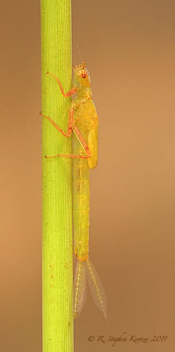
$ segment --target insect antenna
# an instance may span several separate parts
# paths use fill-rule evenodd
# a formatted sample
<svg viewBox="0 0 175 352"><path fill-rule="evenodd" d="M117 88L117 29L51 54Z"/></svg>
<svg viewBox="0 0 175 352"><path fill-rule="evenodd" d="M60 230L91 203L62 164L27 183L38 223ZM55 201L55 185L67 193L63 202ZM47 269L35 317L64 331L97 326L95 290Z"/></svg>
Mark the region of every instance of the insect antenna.
<svg viewBox="0 0 175 352"><path fill-rule="evenodd" d="M77 50L79 55L82 67L83 68L85 69L86 65L86 63L82 60L82 56L79 48L77 45Z"/></svg>
<svg viewBox="0 0 175 352"><path fill-rule="evenodd" d="M77 44L77 49L80 59L81 62L82 60L82 58L80 50Z"/></svg>

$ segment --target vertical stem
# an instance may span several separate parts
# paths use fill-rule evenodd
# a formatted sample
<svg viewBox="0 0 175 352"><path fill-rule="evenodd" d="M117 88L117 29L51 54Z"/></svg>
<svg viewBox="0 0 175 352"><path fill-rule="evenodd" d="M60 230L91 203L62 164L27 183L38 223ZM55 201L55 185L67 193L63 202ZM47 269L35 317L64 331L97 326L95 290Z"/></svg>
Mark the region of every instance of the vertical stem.
<svg viewBox="0 0 175 352"><path fill-rule="evenodd" d="M42 121L42 153L43 167L42 171L43 179L43 257L42 267L43 283L42 289L43 301L43 352L73 352L73 324L72 301L73 266L72 253L72 211L71 160L68 158L56 158L46 159L43 155L67 154L71 154L71 140L61 135L51 124L48 120L43 118ZM71 62L71 0L41 0L41 20L42 54L42 111L46 116L50 116L63 130L67 130L68 116L68 110L70 102L70 98L64 98L61 94L58 84L54 78L46 74L47 71L58 76L66 92L71 88L72 63Z"/></svg>

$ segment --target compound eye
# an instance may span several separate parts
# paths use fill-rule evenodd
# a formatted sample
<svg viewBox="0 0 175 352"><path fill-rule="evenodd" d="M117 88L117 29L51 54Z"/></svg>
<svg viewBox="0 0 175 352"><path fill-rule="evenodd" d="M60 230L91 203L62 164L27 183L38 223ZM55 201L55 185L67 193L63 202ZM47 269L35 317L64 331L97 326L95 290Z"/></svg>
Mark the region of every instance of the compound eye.
<svg viewBox="0 0 175 352"><path fill-rule="evenodd" d="M86 70L83 69L79 71L79 75L83 78L86 78L87 77L87 73Z"/></svg>

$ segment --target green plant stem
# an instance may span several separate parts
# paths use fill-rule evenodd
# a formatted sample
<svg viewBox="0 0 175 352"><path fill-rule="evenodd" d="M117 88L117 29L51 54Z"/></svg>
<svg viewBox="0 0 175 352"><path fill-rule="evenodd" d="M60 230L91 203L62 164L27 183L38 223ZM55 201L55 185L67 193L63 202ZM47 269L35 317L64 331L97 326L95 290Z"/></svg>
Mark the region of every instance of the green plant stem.
<svg viewBox="0 0 175 352"><path fill-rule="evenodd" d="M50 156L58 154L71 154L71 139L65 137L55 129L47 119L42 118L42 154L43 166L42 170L43 204L43 219L42 223L43 233L42 281L43 337L43 352L73 352L73 324L72 301L73 271L72 244L72 190L71 159L58 157L49 159L45 158L45 155ZM65 91L68 91L71 87L72 66L71 57L71 0L41 0L41 28L42 50L42 113L50 117L65 131L67 130L68 120L68 110L70 102L70 98L64 98L61 93L58 84L54 78L46 74L47 71L59 77Z"/></svg>

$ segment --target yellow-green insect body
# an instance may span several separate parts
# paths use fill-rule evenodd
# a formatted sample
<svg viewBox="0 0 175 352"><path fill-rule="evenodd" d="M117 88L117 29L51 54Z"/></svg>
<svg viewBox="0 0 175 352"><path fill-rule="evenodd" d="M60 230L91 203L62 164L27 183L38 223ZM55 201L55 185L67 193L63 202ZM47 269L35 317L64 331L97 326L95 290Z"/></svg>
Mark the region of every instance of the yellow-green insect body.
<svg viewBox="0 0 175 352"><path fill-rule="evenodd" d="M92 92L89 86L90 84L90 77L88 71L84 69L84 79L80 77L80 81L85 85L78 85L77 92L77 98L72 103L70 109L73 107L74 111L74 126L77 126L90 150L91 157L84 159L73 159L73 208L74 230L74 252L79 260L84 261L88 259L89 253L89 214L90 208L89 204L90 196L90 190L89 169L95 168L97 164L98 127L98 117L92 97ZM73 155L86 155L85 152L84 147L79 140L77 135L73 135ZM78 72L82 69L80 65L75 67L75 74L77 85L79 80ZM87 87L85 84L86 81Z"/></svg>
<svg viewBox="0 0 175 352"><path fill-rule="evenodd" d="M70 157L73 159L73 215L74 237L74 253L78 260L75 272L74 285L74 319L81 311L86 299L86 289L87 285L86 274L87 276L90 290L93 298L96 304L106 318L106 297L104 289L100 279L93 265L89 259L89 233L90 191L90 169L94 169L97 165L98 157L98 117L92 97L92 92L90 86L91 82L89 73L84 62L74 67L74 76L73 87L68 93L64 93L61 83L57 77L51 74L57 81L64 96L68 97L76 93L77 97L71 103L69 111L69 116L68 129L66 133L49 117L42 114L41 115L49 120L57 130L67 137L71 136L73 131L73 151L72 155L63 155L59 154L51 157L59 157L57 156Z"/></svg>

